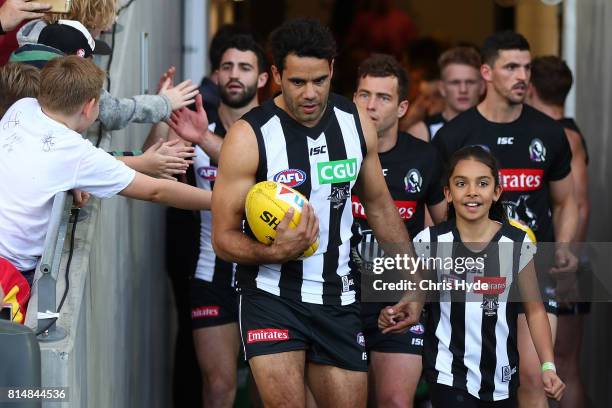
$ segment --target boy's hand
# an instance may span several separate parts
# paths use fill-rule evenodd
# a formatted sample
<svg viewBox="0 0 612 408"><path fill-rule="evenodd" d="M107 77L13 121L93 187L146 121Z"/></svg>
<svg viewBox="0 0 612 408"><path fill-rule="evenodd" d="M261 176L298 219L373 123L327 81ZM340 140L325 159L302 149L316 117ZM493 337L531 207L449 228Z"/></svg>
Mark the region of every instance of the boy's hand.
<svg viewBox="0 0 612 408"><path fill-rule="evenodd" d="M178 158L184 159L186 164L191 164L194 162L191 159L196 156L194 147L184 145L181 140L177 138L166 142L162 143L161 147L157 150L158 153L165 156L170 156Z"/></svg>
<svg viewBox="0 0 612 408"><path fill-rule="evenodd" d="M167 87L170 88L174 86L174 77L176 72L176 68L172 65L169 69L162 74L158 83L157 90L158 95L162 89L167 83Z"/></svg>
<svg viewBox="0 0 612 408"><path fill-rule="evenodd" d="M542 374L542 378L544 385L544 389L546 393L547 397L560 401L563 395L566 386L563 382L558 376L556 372L552 370L545 370Z"/></svg>
<svg viewBox="0 0 612 408"><path fill-rule="evenodd" d="M76 189L71 190L71 192L73 196L73 202L74 206L78 208L82 208L87 204L89 200L91 195L88 193L84 191Z"/></svg>
<svg viewBox="0 0 612 408"><path fill-rule="evenodd" d="M192 104L195 102L195 96L199 94L198 85L195 85L189 80L184 81L174 87L170 87L171 80L168 78L162 85L158 94L167 96L170 100L172 111L183 108Z"/></svg>
<svg viewBox="0 0 612 408"><path fill-rule="evenodd" d="M176 175L185 174L188 167L191 161L185 160L185 158L163 154L162 151L167 152L175 146L178 140L164 143L162 139L160 139L141 156L146 170L145 172L151 176L171 180L176 180ZM189 151L185 150L181 155Z"/></svg>

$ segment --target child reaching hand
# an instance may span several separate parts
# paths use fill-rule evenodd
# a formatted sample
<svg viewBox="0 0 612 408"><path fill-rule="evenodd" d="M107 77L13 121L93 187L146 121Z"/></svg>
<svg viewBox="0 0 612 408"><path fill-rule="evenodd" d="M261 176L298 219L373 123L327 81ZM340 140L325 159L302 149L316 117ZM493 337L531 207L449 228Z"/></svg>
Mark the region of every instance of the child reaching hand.
<svg viewBox="0 0 612 408"><path fill-rule="evenodd" d="M518 384L517 307L513 293L519 291L526 314L530 332L542 366L542 380L548 397L560 400L566 387L556 373L551 330L539 293L533 259L535 245L524 230L511 225L507 220L500 198L502 191L498 178L498 168L494 157L480 146L469 146L457 151L450 160L444 191L449 208L448 221L422 231L414 239L416 253L426 258L444 257L481 259L481 267L465 271L458 269L459 262L452 268L438 264L433 272L434 280L454 282L458 281L487 283L491 285L480 289L457 291L439 291L439 301L430 303L425 333L423 366L430 387L433 407L515 407ZM380 312L379 325L385 333L406 330L404 307L405 302L401 302Z"/></svg>

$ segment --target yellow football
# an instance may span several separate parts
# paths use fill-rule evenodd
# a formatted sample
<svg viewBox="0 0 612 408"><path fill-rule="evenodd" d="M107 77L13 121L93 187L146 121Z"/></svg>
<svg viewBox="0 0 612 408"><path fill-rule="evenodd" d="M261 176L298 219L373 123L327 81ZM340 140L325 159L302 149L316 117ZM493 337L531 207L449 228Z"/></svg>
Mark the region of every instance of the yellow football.
<svg viewBox="0 0 612 408"><path fill-rule="evenodd" d="M290 228L295 228L298 224L300 220L302 208L308 201L301 193L283 184L271 181L266 181L255 184L250 190L247 195L245 205L246 218L251 230L259 242L267 245L271 245L276 237L276 228L283 218L285 214L290 208L294 208L294 214L290 224ZM318 239L300 256L303 258L311 256L316 252L319 243Z"/></svg>

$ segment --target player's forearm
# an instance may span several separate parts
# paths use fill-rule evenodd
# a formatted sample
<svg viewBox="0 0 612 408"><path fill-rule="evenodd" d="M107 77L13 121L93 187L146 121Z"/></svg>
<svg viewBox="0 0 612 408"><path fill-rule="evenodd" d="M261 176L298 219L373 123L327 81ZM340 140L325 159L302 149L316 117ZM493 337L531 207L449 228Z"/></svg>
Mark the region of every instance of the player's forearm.
<svg viewBox="0 0 612 408"><path fill-rule="evenodd" d="M554 362L554 353L551 328L550 325L545 308L541 302L533 301L528 302L524 302L527 322L532 340L541 363L548 362Z"/></svg>
<svg viewBox="0 0 612 408"><path fill-rule="evenodd" d="M409 246L411 250L410 238L404 225L399 216L398 211L392 200L388 199L389 195L381 195L372 200L363 202L364 207L367 215L369 225L371 226L378 242L382 245L390 243L402 245L407 251Z"/></svg>
<svg viewBox="0 0 612 408"><path fill-rule="evenodd" d="M579 223L579 216L578 207L573 196L568 196L563 202L553 206L553 222L555 233L555 241L562 243L570 243L576 238L576 234Z"/></svg>
<svg viewBox="0 0 612 408"><path fill-rule="evenodd" d="M217 233L213 225L212 242L213 248L217 256L229 262L233 262L248 265L280 263L280 257L273 246L268 246L248 237L240 231L227 230L222 232Z"/></svg>

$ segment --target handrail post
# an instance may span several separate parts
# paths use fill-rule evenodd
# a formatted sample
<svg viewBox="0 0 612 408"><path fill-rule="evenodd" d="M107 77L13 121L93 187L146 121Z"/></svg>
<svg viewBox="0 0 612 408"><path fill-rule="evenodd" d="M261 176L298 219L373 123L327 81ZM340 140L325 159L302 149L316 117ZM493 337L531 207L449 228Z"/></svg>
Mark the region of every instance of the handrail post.
<svg viewBox="0 0 612 408"><path fill-rule="evenodd" d="M56 286L64 243L66 236L70 214L70 209L72 205L72 200L67 199L67 192L62 192L55 195L43 252L39 268L42 275L38 281L38 313L56 313L57 309ZM66 335L66 331L62 328L55 325L57 320L53 317L43 318L38 317L38 330L50 325L50 327L38 336L39 341L44 342L62 340Z"/></svg>

